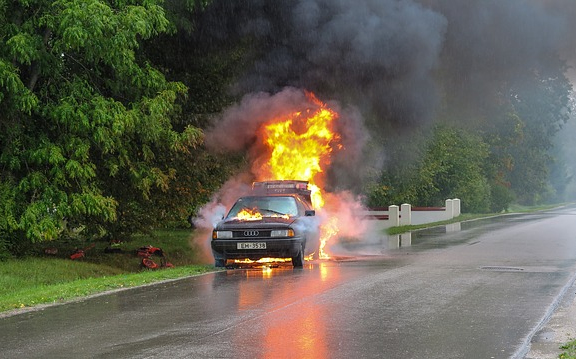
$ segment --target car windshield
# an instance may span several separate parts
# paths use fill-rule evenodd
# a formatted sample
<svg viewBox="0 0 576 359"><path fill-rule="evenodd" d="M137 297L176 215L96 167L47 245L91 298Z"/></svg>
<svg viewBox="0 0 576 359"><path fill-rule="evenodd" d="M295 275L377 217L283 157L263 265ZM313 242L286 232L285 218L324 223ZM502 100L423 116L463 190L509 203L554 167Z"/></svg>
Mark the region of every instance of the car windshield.
<svg viewBox="0 0 576 359"><path fill-rule="evenodd" d="M247 216L252 217L248 219L258 219L262 217L295 216L298 214L298 211L295 198L288 196L253 196L240 198L233 206L228 214L227 218L234 218L238 217L243 218Z"/></svg>

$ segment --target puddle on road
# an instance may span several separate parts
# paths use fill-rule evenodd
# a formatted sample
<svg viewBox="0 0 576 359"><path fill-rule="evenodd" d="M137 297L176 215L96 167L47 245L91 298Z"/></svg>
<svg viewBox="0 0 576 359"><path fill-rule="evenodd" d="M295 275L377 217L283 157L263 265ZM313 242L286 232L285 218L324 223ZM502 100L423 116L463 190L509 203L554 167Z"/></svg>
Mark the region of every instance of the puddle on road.
<svg viewBox="0 0 576 359"><path fill-rule="evenodd" d="M372 235L368 238L360 240L349 240L330 247L331 253L335 256L358 256L391 255L399 253L414 253L434 249L443 249L452 246L465 244L475 245L481 242L474 239L485 233L515 224L543 219L556 214L545 212L539 212L532 214L510 214L438 226L397 235Z"/></svg>

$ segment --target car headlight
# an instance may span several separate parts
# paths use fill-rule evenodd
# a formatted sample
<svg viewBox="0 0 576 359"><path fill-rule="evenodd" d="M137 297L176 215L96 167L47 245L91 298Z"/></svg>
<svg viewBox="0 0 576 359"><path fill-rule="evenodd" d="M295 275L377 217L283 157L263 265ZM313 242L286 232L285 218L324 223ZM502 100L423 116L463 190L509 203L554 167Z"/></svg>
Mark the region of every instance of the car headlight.
<svg viewBox="0 0 576 359"><path fill-rule="evenodd" d="M271 233L271 237L294 237L295 234L293 229L284 229L282 230L272 230Z"/></svg>
<svg viewBox="0 0 576 359"><path fill-rule="evenodd" d="M233 236L232 231L220 231L214 230L212 236L213 239L231 239Z"/></svg>

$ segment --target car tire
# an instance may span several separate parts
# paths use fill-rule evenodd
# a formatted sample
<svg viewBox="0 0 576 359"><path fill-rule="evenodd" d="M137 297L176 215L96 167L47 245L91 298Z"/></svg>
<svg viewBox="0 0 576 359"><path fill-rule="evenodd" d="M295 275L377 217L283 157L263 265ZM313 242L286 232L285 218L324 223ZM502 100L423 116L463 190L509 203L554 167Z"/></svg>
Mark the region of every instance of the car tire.
<svg viewBox="0 0 576 359"><path fill-rule="evenodd" d="M215 259L215 267L225 267L226 265L226 259Z"/></svg>
<svg viewBox="0 0 576 359"><path fill-rule="evenodd" d="M296 257L292 257L292 261L293 267L298 268L299 268L303 267L304 261L304 252L302 246L300 246L300 249Z"/></svg>

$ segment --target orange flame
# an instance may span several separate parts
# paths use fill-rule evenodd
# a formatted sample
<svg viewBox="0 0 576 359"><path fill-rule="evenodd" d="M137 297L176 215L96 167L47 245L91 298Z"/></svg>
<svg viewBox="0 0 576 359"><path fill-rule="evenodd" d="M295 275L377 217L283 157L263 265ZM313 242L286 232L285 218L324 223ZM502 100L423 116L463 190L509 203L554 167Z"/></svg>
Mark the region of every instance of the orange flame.
<svg viewBox="0 0 576 359"><path fill-rule="evenodd" d="M257 263L261 264L276 263L281 263L290 262L292 258L276 258L267 257L256 260L252 260L247 258L245 259L238 259L234 260L234 263L239 264L250 264Z"/></svg>
<svg viewBox="0 0 576 359"><path fill-rule="evenodd" d="M296 112L283 118L276 118L266 124L260 134L262 142L270 149L270 154L266 164L254 170L258 175L258 180L266 180L270 179L283 180L295 179L309 181L313 207L317 210L321 209L325 203L320 189L325 183L325 171L330 164L333 151L342 149L339 134L334 130L335 122L338 118L338 113L328 108L311 93L307 93L308 98L315 104L315 108L300 112ZM320 258L329 258L324 249L327 241L339 232L336 221L321 226L321 248L319 252Z"/></svg>
<svg viewBox="0 0 576 359"><path fill-rule="evenodd" d="M256 208L252 209L244 208L244 209L239 212L238 211L237 218L240 220L254 221L258 220L262 220L263 216L262 215Z"/></svg>
<svg viewBox="0 0 576 359"><path fill-rule="evenodd" d="M325 223L321 227L320 245L319 252L319 258L326 259L330 258L325 249L326 245L329 240L337 235L339 231L338 222L336 217L332 217Z"/></svg>

